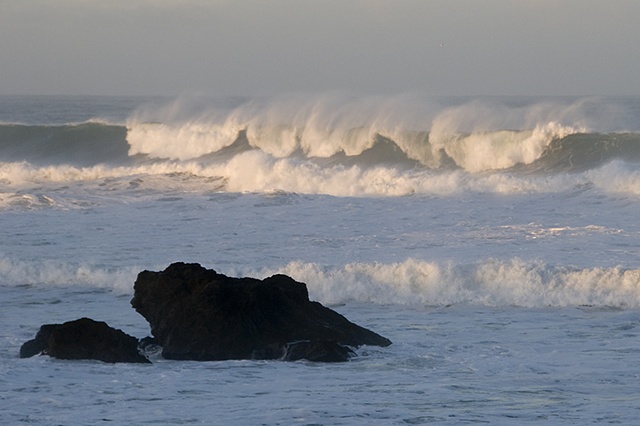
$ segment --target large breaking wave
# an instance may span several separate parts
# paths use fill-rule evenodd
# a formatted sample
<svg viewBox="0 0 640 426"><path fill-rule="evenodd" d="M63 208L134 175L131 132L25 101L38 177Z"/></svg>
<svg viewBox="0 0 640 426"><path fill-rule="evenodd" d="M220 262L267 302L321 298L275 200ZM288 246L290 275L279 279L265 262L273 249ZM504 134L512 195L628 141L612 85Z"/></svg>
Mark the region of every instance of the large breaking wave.
<svg viewBox="0 0 640 426"><path fill-rule="evenodd" d="M594 100L581 100L566 104L542 103L506 106L499 103L471 101L445 107L412 99L347 99L337 96L311 98L291 97L272 100L251 100L231 106L209 105L195 107L181 100L151 108L140 108L123 123L90 122L59 125L34 125L0 124L0 181L10 188L18 189L44 183L102 182L117 179L167 185L177 175L188 190L281 191L349 196L391 196L426 193L445 194L468 190L502 192L563 190L572 186L594 185L608 190L640 193L640 177L636 169L640 160L640 130L622 127L624 112Z"/></svg>

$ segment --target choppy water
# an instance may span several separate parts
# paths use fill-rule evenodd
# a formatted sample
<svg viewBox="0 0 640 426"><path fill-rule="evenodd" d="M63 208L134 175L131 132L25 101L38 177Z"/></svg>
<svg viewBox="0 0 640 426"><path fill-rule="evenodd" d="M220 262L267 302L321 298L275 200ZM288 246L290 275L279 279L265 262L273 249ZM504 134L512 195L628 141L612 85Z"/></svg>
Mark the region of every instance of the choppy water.
<svg viewBox="0 0 640 426"><path fill-rule="evenodd" d="M0 393L0 419L5 423L94 424L107 422L145 424L329 424L518 423L533 421L558 424L613 423L633 424L640 411L640 365L638 335L640 323L639 208L640 98L539 99L527 98L488 99L350 98L333 95L268 99L159 99L44 97L0 97ZM395 342L390 348L361 348L359 358L342 365L245 361L206 363L155 360L149 367L17 357L20 344L34 336L40 325L90 316L141 338L149 333L147 324L129 305L136 273L144 269L163 269L173 261L198 262L225 274L261 277L282 272L307 283L311 297Z"/></svg>

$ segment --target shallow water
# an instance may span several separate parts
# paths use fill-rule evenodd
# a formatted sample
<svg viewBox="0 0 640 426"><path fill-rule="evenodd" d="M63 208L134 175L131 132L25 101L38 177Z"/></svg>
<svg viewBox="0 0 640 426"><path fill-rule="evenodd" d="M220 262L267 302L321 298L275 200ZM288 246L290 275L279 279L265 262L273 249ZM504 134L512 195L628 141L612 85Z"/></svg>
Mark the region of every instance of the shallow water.
<svg viewBox="0 0 640 426"><path fill-rule="evenodd" d="M28 422L43 424L94 424L108 421L163 424L367 424L484 423L501 424L538 420L558 424L615 423L632 424L637 417L640 404L637 399L640 344L638 340L640 312L590 308L495 308L461 305L446 307L412 307L392 305L348 304L334 308L352 320L376 330L396 342L389 348L360 348L358 358L345 364L286 363L275 361L179 362L153 358L154 365L112 365L91 361L63 361L42 357L20 360L14 358L20 342L34 333L35 327L9 326L22 329L18 336L5 337L2 378L6 394L3 418L11 423ZM52 301L59 309L22 308L20 314L34 313L55 320L54 311L68 310L70 317L86 313L77 304L88 296L79 293L74 303ZM122 307L109 322L139 336L144 328ZM108 311L126 301L106 301L113 296L103 292L92 296Z"/></svg>

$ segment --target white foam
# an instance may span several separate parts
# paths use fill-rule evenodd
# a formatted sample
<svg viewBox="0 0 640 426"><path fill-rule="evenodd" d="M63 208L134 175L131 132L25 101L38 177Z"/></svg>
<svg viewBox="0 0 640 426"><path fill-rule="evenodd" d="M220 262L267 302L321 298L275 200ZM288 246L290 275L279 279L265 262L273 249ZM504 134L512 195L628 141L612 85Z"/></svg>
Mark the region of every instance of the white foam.
<svg viewBox="0 0 640 426"><path fill-rule="evenodd" d="M227 190L241 192L270 192L278 190L289 192L325 194L337 196L364 196L368 195L397 196L410 194L414 192L416 188L412 184L413 178L394 169L379 167L368 169L364 169L357 166L347 167L336 166L329 168L323 168L308 162L299 162L289 159L275 159L260 151L249 151L235 157L230 162L219 169L227 181Z"/></svg>
<svg viewBox="0 0 640 426"><path fill-rule="evenodd" d="M313 263L293 262L279 269L259 271L259 274L284 273L308 284L311 298L326 303L332 304L356 301L384 304L444 305L466 303L492 306L557 307L589 305L605 307L640 308L640 270L624 270L618 267L581 269L548 265L540 261L514 258L505 260L489 259L472 264L441 263L412 259L390 264L370 263L352 263L339 267L326 267Z"/></svg>
<svg viewBox="0 0 640 426"><path fill-rule="evenodd" d="M128 123L127 128L127 141L130 146L129 155L146 154L153 158L163 158L185 160L196 158L209 153L215 152L233 143L242 129L238 124L223 124L200 122L185 122L178 126L159 123Z"/></svg>
<svg viewBox="0 0 640 426"><path fill-rule="evenodd" d="M458 166L472 173L510 168L518 164L530 164L539 158L552 140L588 130L581 103L567 105L537 104L517 108L476 101L436 112L434 104L406 97L388 98L371 97L354 99L334 94L309 97L280 97L261 102L255 100L227 110L210 108L195 112L178 100L154 112L136 113L127 122L130 154L146 154L154 158L187 160L214 153L230 145L245 131L250 145L277 158L286 158L299 151L310 157L328 158L341 152L353 157L372 147L378 135L391 139L406 155L430 168L442 166L442 152L446 153Z"/></svg>
<svg viewBox="0 0 640 426"><path fill-rule="evenodd" d="M616 268L576 268L550 265L538 260L512 259L485 259L472 264L432 261L409 258L398 263L351 263L330 267L314 263L295 261L275 269L225 271L228 275L264 277L281 272L307 284L311 299L327 304L362 302L381 304L432 305L445 305L466 303L490 306L559 307L588 305L603 307L640 308L640 270ZM7 285L85 286L112 290L118 293L130 293L137 275L143 269L136 266L112 268L91 264L78 264L52 260L21 261L2 256L0 260L0 282Z"/></svg>
<svg viewBox="0 0 640 426"><path fill-rule="evenodd" d="M8 188L31 188L35 185L94 182L100 183L110 179L162 176L184 174L203 177L213 177L208 174L208 169L195 162L175 162L167 161L130 166L115 166L100 165L89 167L77 167L68 165L46 166L40 167L25 162L3 163L0 169L0 179Z"/></svg>
<svg viewBox="0 0 640 426"><path fill-rule="evenodd" d="M371 97L354 99L337 94L327 94L314 96L282 96L262 102L254 100L228 110L208 108L195 112L181 99L160 108L156 111L139 111L127 121L129 132L127 139L131 147L130 154L144 153L156 158L190 159L217 151L233 142L241 130L245 130L250 144L276 157L286 157L299 150L311 157L328 157L341 152L351 155L356 155L371 147L377 134L392 134L400 130L426 129L433 107L429 103L405 96L389 98Z"/></svg>
<svg viewBox="0 0 640 426"><path fill-rule="evenodd" d="M608 192L619 193L625 193L635 195L640 195L640 172L634 165L626 163L622 161L614 161L599 168L586 173L595 186Z"/></svg>
<svg viewBox="0 0 640 426"><path fill-rule="evenodd" d="M560 139L577 132L587 132L589 127L586 121L582 102L568 105L541 103L518 108L478 101L474 101L443 110L431 123L429 138L434 153L442 149L459 166L470 172L507 169L518 164L530 164L539 158L550 143L555 139Z"/></svg>
<svg viewBox="0 0 640 426"><path fill-rule="evenodd" d="M210 174L223 176L227 182L227 190L241 192L269 192L277 190L289 192L333 195L338 196L402 196L414 194L451 195L469 191L485 193L501 193L506 194L536 192L558 192L589 183L587 175L522 176L498 173L483 175L473 175L460 170L434 172L427 169L400 170L389 166L362 167L357 165L349 166L320 167L310 162L299 161L292 159L275 159L259 150L241 153L223 166L210 168Z"/></svg>
<svg viewBox="0 0 640 426"><path fill-rule="evenodd" d="M137 273L142 269L136 267L110 268L89 264L77 264L51 260L20 261L3 256L0 259L0 282L5 285L81 286L108 289L118 293L131 293Z"/></svg>
<svg viewBox="0 0 640 426"><path fill-rule="evenodd" d="M261 150L249 150L236 155L223 162L204 163L193 161L165 161L128 166L106 166L79 167L64 165L39 167L24 162L3 164L0 170L0 179L7 190L0 199L0 205L6 206L31 193L37 197L50 186L49 190L59 190L54 185L73 184L81 186L78 190L120 191L132 189L132 184L151 190L163 191L172 190L195 192L222 190L233 192L269 192L278 191L339 196L403 196L415 194L450 195L466 192L497 193L557 192L592 183L608 191L640 193L640 179L635 172L629 171L623 166L606 167L602 170L576 174L561 174L549 176L519 175L499 173L473 175L461 170L397 169L391 166L340 165L322 166L313 162L290 157L277 159ZM112 192L112 196L124 193Z"/></svg>
<svg viewBox="0 0 640 426"><path fill-rule="evenodd" d="M542 125L537 125L533 130L517 131L498 131L476 132L466 135L456 134L444 134L440 132L431 133L429 140L435 149L442 149L457 165L470 172L476 173L486 171L507 169L520 164L530 164L541 157L545 150L553 140L562 138L586 130L561 125L555 121Z"/></svg>

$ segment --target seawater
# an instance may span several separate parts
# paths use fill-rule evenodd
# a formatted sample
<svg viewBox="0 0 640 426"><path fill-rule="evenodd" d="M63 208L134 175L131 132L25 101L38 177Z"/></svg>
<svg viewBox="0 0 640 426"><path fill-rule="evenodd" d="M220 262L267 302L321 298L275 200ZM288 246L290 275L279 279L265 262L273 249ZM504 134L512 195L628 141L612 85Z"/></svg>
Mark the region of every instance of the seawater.
<svg viewBox="0 0 640 426"><path fill-rule="evenodd" d="M60 97L0 97L0 419L7 424L403 424L520 423L534 421L557 424L613 423L634 424L640 411L640 308L639 224L640 98L423 98L415 96L355 98L333 94L259 99ZM144 269L161 270L174 261L195 262L229 275L263 277L282 272L308 284L310 297L394 341L389 348L362 347L358 358L340 365L254 361L195 363L153 359L153 366L111 365L92 361L70 362L41 357L18 359L20 345L34 336L40 325L88 317L104 321L139 338L149 334L148 324L129 305L136 274Z"/></svg>

